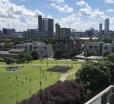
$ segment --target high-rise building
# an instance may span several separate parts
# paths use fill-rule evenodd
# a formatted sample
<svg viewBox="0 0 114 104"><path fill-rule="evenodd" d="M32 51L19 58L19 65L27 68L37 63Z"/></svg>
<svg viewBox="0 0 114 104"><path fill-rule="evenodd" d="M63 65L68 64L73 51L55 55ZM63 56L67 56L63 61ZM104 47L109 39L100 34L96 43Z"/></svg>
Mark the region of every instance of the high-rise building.
<svg viewBox="0 0 114 104"><path fill-rule="evenodd" d="M48 18L43 18L43 30L44 32L48 32Z"/></svg>
<svg viewBox="0 0 114 104"><path fill-rule="evenodd" d="M99 36L98 36L100 41L102 41L102 40L103 36L102 38L103 33L102 35L103 32L102 27L102 23L100 23L99 26Z"/></svg>
<svg viewBox="0 0 114 104"><path fill-rule="evenodd" d="M99 33L102 34L102 23L100 23L99 26Z"/></svg>
<svg viewBox="0 0 114 104"><path fill-rule="evenodd" d="M54 34L54 23L53 19L47 18L43 18L43 30L44 32L48 32L48 35L51 36Z"/></svg>
<svg viewBox="0 0 114 104"><path fill-rule="evenodd" d="M109 19L108 17L105 21L105 31L104 29L105 34L108 34L109 32Z"/></svg>
<svg viewBox="0 0 114 104"><path fill-rule="evenodd" d="M2 33L5 34L10 34L15 33L15 29L3 28Z"/></svg>
<svg viewBox="0 0 114 104"><path fill-rule="evenodd" d="M70 37L71 33L71 29L69 28L60 28L60 39L66 39Z"/></svg>
<svg viewBox="0 0 114 104"><path fill-rule="evenodd" d="M40 14L38 17L38 28L39 32L46 32L48 34L46 35L52 36L54 33L54 20L49 18L42 18L42 16Z"/></svg>
<svg viewBox="0 0 114 104"><path fill-rule="evenodd" d="M56 33L56 38L60 40L60 25L58 23L55 25Z"/></svg>
<svg viewBox="0 0 114 104"><path fill-rule="evenodd" d="M43 28L42 23L43 25L42 20L42 16L40 14L38 17L38 28L39 32L42 32L43 30Z"/></svg>
<svg viewBox="0 0 114 104"><path fill-rule="evenodd" d="M48 22L48 28L49 36L53 36L54 34L54 20L53 19L49 19Z"/></svg>

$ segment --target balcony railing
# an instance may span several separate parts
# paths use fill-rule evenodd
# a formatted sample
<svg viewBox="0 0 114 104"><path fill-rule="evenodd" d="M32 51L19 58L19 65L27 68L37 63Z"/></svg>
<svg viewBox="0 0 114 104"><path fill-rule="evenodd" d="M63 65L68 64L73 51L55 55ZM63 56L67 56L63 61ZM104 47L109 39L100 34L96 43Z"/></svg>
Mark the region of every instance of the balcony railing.
<svg viewBox="0 0 114 104"><path fill-rule="evenodd" d="M114 104L114 86L112 85L110 86L97 95L91 99L87 102L84 104Z"/></svg>

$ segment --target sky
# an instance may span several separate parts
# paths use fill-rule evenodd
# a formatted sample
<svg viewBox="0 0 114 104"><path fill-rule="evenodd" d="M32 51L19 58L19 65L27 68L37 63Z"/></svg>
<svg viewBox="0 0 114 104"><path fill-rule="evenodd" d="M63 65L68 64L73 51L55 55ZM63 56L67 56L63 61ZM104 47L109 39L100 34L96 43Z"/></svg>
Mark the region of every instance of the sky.
<svg viewBox="0 0 114 104"><path fill-rule="evenodd" d="M53 18L55 23L59 23L61 26L62 27L66 27L76 29L76 31L84 31L88 29L93 28L98 29L99 27L99 23L102 23L104 26L104 20L107 18L111 19L110 20L110 30L114 30L114 0L0 0L0 29L4 27L7 28L14 28L18 31L23 31L27 29L27 28L32 29L38 28L38 24L37 19L38 15L42 15L44 17L49 18Z"/></svg>

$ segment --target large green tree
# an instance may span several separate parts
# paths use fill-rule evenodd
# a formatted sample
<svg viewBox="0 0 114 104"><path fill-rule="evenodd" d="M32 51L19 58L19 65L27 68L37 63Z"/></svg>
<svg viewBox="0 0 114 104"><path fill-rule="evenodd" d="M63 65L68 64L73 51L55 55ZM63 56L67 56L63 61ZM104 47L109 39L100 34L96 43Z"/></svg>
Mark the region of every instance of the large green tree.
<svg viewBox="0 0 114 104"><path fill-rule="evenodd" d="M18 61L19 63L30 62L32 60L32 56L31 56L30 52L28 52L24 51L26 52L21 52L18 57Z"/></svg>
<svg viewBox="0 0 114 104"><path fill-rule="evenodd" d="M108 68L108 64L107 66L105 62L88 62L84 64L81 68L76 75L77 79L79 80L84 84L86 84L91 91L98 91L102 90L108 86L109 84L110 86L111 81L111 77L110 72Z"/></svg>
<svg viewBox="0 0 114 104"><path fill-rule="evenodd" d="M105 61L109 61L114 63L114 53L112 53L110 54L105 57L104 58Z"/></svg>
<svg viewBox="0 0 114 104"><path fill-rule="evenodd" d="M37 60L39 58L38 51L37 50L33 50L31 53L32 58L33 60Z"/></svg>

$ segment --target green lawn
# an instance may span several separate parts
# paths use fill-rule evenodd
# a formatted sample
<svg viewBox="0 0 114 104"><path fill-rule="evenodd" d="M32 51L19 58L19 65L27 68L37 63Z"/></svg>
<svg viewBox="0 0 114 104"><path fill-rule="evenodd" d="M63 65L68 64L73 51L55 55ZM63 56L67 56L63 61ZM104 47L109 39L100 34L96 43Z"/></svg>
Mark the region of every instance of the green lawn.
<svg viewBox="0 0 114 104"><path fill-rule="evenodd" d="M19 101L20 101L29 97L33 94L37 92L40 88L44 88L50 85L55 83L55 82L59 80L61 74L59 73L54 72L52 73L46 70L50 67L60 64L71 66L73 63L73 69L70 70L72 71L76 70L80 67L81 63L81 62L76 61L62 60L56 60L58 61L52 60L38 60L28 64L23 64L21 68L20 66L16 72L7 72L5 68L5 66L0 66L0 104L15 104L17 99ZM3 65L5 63L0 63L0 65ZM72 79L72 77L73 76L68 76L71 77L70 79ZM36 64L38 65L35 65Z"/></svg>

